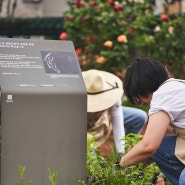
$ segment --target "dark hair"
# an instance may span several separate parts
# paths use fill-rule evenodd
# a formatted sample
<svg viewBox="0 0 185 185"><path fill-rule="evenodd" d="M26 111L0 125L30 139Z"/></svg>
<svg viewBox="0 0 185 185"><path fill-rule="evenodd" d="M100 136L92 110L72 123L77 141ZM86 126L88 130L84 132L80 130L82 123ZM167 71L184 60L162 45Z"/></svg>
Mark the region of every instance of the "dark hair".
<svg viewBox="0 0 185 185"><path fill-rule="evenodd" d="M142 58L133 59L133 63L127 68L123 82L123 84L124 92L127 97L132 103L136 103L136 99L140 98L138 97L140 96L144 97L148 97L149 94L152 93L157 90L162 83L168 79L169 79L168 73L165 67L156 60L152 58L146 57Z"/></svg>

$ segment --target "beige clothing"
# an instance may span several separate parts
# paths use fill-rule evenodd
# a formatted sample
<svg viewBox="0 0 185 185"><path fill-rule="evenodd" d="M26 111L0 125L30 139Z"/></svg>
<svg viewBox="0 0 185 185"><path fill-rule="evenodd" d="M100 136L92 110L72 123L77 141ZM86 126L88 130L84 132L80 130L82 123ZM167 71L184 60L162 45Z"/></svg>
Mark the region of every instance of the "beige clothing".
<svg viewBox="0 0 185 185"><path fill-rule="evenodd" d="M177 136L175 151L175 154L178 159L184 164L185 164L185 129L177 127L178 126L170 125L173 129L173 131ZM185 83L185 80L177 79L170 79L166 81L163 84L167 82L172 80L175 81L179 81Z"/></svg>
<svg viewBox="0 0 185 185"><path fill-rule="evenodd" d="M88 130L87 130L90 134L92 131L95 135L94 134L95 139L98 144L98 146L100 146L107 141L110 136L112 132L112 122L110 114L109 109L106 110L101 112L101 114L97 117L99 117L96 122L93 122L93 125L88 125ZM87 136L90 137L90 135Z"/></svg>
<svg viewBox="0 0 185 185"><path fill-rule="evenodd" d="M175 152L176 157L183 163L185 164L185 129L179 128L174 126L174 129L177 135L176 145Z"/></svg>

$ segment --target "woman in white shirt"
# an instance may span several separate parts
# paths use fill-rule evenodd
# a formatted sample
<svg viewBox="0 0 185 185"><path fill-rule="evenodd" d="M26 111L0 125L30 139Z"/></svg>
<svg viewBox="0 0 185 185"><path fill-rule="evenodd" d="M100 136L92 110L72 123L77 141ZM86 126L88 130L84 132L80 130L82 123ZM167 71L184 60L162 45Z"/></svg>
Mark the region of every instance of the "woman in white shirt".
<svg viewBox="0 0 185 185"><path fill-rule="evenodd" d="M185 185L185 137L185 81L176 79L169 79L169 74L165 67L153 58L141 58L139 59L134 59L133 63L127 69L124 80L124 91L129 100L134 103L142 103L150 106L148 114L148 122L146 130L142 140L125 155L121 158L120 165L125 167L146 160L151 157L156 163L164 174L173 185Z"/></svg>

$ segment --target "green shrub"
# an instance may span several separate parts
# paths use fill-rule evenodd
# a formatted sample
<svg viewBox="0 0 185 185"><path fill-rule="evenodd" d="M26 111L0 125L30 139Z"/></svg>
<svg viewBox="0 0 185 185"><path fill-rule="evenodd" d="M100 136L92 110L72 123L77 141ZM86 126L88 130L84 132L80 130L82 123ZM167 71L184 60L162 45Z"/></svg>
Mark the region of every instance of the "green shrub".
<svg viewBox="0 0 185 185"><path fill-rule="evenodd" d="M161 173L159 169L154 162L149 161L128 167L124 168L122 168L114 165L117 160L117 154L113 152L110 156L106 157L102 156L96 149L96 144L95 140L93 138L89 139L88 139L87 154L87 174L88 180L87 184L90 185L123 185L150 185L155 184L158 177ZM142 137L141 135L137 134L130 134L125 137L125 143L126 151L128 151L131 146L136 144ZM169 185L170 185L169 181L165 179L165 183Z"/></svg>
<svg viewBox="0 0 185 185"><path fill-rule="evenodd" d="M123 99L122 104L124 106L133 107L141 109L147 112L149 110L149 106L143 105L138 105L131 103L128 99L124 98L126 99Z"/></svg>
<svg viewBox="0 0 185 185"><path fill-rule="evenodd" d="M75 2L69 2L69 10L64 13L64 25L67 35L64 37L60 37L60 39L64 39L72 40L75 46L77 55L79 58L80 65L82 70L86 70L94 68L111 72L119 76L123 76L126 67L130 65L132 57L150 56L157 59L169 68L170 72L174 74L178 78L185 78L185 55L183 51L183 48L185 44L185 32L184 15L169 15L165 14L157 15L153 15L153 5L150 1L138 0L90 0L92 1L79 0Z"/></svg>

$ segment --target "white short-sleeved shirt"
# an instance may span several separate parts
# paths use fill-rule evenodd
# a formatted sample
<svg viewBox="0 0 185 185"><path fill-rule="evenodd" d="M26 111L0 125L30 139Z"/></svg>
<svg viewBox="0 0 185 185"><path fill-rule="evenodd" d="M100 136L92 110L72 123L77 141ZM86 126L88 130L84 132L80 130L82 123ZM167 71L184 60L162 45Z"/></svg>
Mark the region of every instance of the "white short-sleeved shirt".
<svg viewBox="0 0 185 185"><path fill-rule="evenodd" d="M149 115L151 115L160 111L164 111L169 114L171 120L171 124L181 128L185 128L185 82L176 81L175 79L170 79L169 81L161 85L153 94L153 96L151 102L149 111Z"/></svg>

